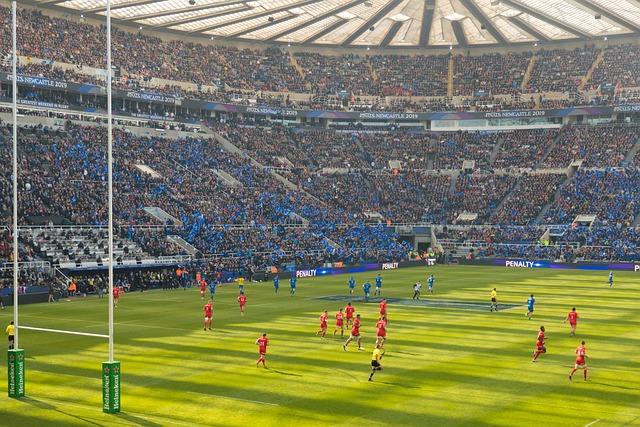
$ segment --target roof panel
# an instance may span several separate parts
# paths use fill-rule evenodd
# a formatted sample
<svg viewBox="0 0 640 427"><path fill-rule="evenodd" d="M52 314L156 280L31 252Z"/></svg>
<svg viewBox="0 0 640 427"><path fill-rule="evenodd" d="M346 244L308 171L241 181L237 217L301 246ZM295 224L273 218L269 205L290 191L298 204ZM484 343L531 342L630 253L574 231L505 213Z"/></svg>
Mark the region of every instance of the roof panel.
<svg viewBox="0 0 640 427"><path fill-rule="evenodd" d="M583 32L594 36L630 32L628 29L621 27L604 17L600 19L595 18L596 12L583 6L579 6L570 1L564 0L516 0L517 3L525 5L539 11L543 14L551 17Z"/></svg>
<svg viewBox="0 0 640 427"><path fill-rule="evenodd" d="M356 46L376 46L382 43L393 26L397 31L389 42L390 47L415 46L419 45L424 7L434 7L428 42L432 46L459 45L451 21L459 22L469 46L497 43L493 35L482 24L486 18L508 42L536 42L536 35L526 31L543 34L551 40L560 40L632 33L640 27L640 0L511 0L507 2L492 0L402 0L385 15L373 23L374 30L363 33L351 43ZM289 43L301 43L345 20L343 24L313 42L320 44L341 44L393 0L197 0L195 5L190 5L188 0L111 0L113 17L143 25L167 27L173 30L260 41L275 39ZM104 15L105 0L46 0L46 3L91 14ZM267 25L267 14L286 20ZM607 10L600 19L595 19L598 10ZM517 20L522 20L531 30L517 24ZM474 3L473 12L467 9L468 2ZM351 2L358 2L354 6L348 7Z"/></svg>
<svg viewBox="0 0 640 427"><path fill-rule="evenodd" d="M626 19L640 26L640 3L634 2L630 0L590 0L594 3L604 9L609 11L614 14Z"/></svg>

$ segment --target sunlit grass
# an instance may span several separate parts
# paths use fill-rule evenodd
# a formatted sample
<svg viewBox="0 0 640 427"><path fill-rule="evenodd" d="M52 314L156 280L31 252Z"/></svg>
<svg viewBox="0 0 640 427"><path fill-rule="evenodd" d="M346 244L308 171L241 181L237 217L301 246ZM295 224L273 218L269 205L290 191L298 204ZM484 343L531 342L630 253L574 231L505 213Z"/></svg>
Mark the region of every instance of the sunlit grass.
<svg viewBox="0 0 640 427"><path fill-rule="evenodd" d="M500 302L520 305L516 308L494 313L460 309L390 305L388 337L382 372L377 373L372 384L367 381L378 304L354 303L363 320L364 352L342 350L343 338L316 338L319 313L326 308L332 314L345 303L316 299L321 296L347 294L346 275L299 280L298 295L290 297L282 280L280 295L274 295L271 283L245 286L249 299L246 315L241 318L236 300L237 286L227 285L218 290L212 332L202 331L202 303L196 289L126 294L116 310L116 359L122 362L122 415L106 415L101 412L100 363L106 359L107 346L103 339L22 330L20 343L27 353L27 398L19 401L0 396L0 425L24 426L69 425L278 425L424 425L515 426L542 425L583 426L600 419L595 425L640 425L640 331L640 288L637 273L617 273L615 287L609 290L604 273L569 271L507 269L488 267L436 267L436 294L424 298L488 303L490 288L497 287ZM21 324L98 333L106 333L107 299L90 298L21 307ZM383 273L385 297L411 298L413 282L427 279L424 267ZM574 360L573 352L580 339L586 339L590 357L591 381L569 383L566 377ZM535 365L530 360L537 329L543 323L547 330L549 352ZM264 331L271 336L267 370L255 367L256 352L255 339ZM570 337L563 318L574 304L582 316L577 337ZM537 296L534 320L526 320L524 303L531 292ZM11 319L11 309L0 312L3 325ZM355 275L359 284L373 273ZM2 369L0 380L6 385L6 368Z"/></svg>

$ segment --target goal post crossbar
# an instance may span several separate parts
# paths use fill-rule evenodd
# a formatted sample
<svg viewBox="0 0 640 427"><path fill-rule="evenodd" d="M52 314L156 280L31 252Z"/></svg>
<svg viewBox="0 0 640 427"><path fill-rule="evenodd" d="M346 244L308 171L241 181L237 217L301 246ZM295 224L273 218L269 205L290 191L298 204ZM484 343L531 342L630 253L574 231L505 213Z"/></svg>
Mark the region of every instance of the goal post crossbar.
<svg viewBox="0 0 640 427"><path fill-rule="evenodd" d="M84 332L64 330L47 328L35 327L20 325L19 329L31 330L36 331L58 333L63 334L74 335L95 337L107 339L110 337L108 334L101 334Z"/></svg>

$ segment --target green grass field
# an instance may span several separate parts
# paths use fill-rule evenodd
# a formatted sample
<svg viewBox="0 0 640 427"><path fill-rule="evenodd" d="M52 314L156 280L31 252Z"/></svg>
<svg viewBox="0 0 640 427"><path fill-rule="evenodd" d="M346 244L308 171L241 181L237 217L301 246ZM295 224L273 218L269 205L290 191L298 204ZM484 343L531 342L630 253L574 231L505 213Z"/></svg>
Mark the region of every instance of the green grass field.
<svg viewBox="0 0 640 427"><path fill-rule="evenodd" d="M606 273L451 266L432 268L436 276L436 294L427 299L488 302L485 311L389 304L388 338L382 372L377 373L372 383L368 382L378 304L354 304L362 316L365 351L342 351L343 338L317 338L318 316L325 307L332 314L345 303L315 299L322 296L346 294L346 276L299 279L297 296L288 295L288 281L282 280L280 294L276 296L271 283L246 285L249 303L245 317L239 316L236 285L223 286L216 295L213 332L202 331L202 304L197 289L125 294L116 310L116 359L122 362L122 414L102 414L100 365L107 357L107 340L23 330L19 342L27 352L27 399L15 400L6 397L6 351L0 381L5 384L0 401L0 425L43 427L47 425L236 426L339 425L362 426L386 425L551 426L605 426L640 425L640 287L637 274L618 272L613 290L606 283ZM107 299L90 298L24 306L20 308L21 324L106 334ZM411 283L426 279L425 267L384 272L383 296L411 298ZM581 339L587 340L591 381L584 383L579 372L570 384L567 377L574 360L574 350ZM256 368L257 349L254 342L264 330L270 335L269 369ZM530 361L539 325L547 327L547 352L537 364ZM571 337L563 319L574 304L582 316L577 337ZM499 301L522 306L495 313L488 312L489 290L497 286ZM525 319L525 300L533 292L538 300L533 321ZM12 316L10 308L0 313L3 329ZM358 274L358 291L364 278L373 278L375 273Z"/></svg>

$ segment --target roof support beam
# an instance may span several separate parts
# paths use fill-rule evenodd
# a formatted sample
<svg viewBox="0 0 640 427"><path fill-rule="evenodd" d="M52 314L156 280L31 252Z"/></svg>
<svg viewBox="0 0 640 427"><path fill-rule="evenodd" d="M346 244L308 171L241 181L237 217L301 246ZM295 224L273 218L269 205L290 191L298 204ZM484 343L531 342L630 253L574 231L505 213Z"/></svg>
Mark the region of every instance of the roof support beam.
<svg viewBox="0 0 640 427"><path fill-rule="evenodd" d="M390 29L385 36L381 43L381 47L387 47L396 35L402 26L403 22L394 22Z"/></svg>
<svg viewBox="0 0 640 427"><path fill-rule="evenodd" d="M468 46L468 42L464 33L464 31L460 22L458 21L451 21L451 25L455 36L458 42L458 45L462 47L466 47Z"/></svg>
<svg viewBox="0 0 640 427"><path fill-rule="evenodd" d="M319 39L332 32L346 23L348 20L341 18L338 21L323 30L319 32L307 39L301 44L308 45L315 41L315 40Z"/></svg>
<svg viewBox="0 0 640 427"><path fill-rule="evenodd" d="M212 25L189 32L192 33L204 33L211 30L218 28L227 26L241 22L253 19L263 17L267 17L280 12L286 11L293 8L300 7L313 3L317 0L302 0L302 1L284 6L279 7L267 10L250 15L243 16L238 18Z"/></svg>
<svg viewBox="0 0 640 427"><path fill-rule="evenodd" d="M640 31L640 27L637 23L632 22L625 18L615 14L605 9L594 3L590 0L574 0L578 3L590 9L616 23L620 25L624 26L637 32Z"/></svg>
<svg viewBox="0 0 640 427"><path fill-rule="evenodd" d="M276 20L272 22L267 22L263 24L258 25L248 29L242 30L238 32L223 36L225 37L239 37L246 34L259 30L266 28L275 24L283 22L297 17L297 15L291 15Z"/></svg>
<svg viewBox="0 0 640 427"><path fill-rule="evenodd" d="M593 38L592 35L570 25L568 22L566 23L548 15L541 13L538 11L529 7L529 6L522 4L516 0L501 0L502 3L506 4L524 12L549 24L557 27L562 29L567 32L589 39Z"/></svg>
<svg viewBox="0 0 640 427"><path fill-rule="evenodd" d="M202 15L182 19L172 20L168 22L152 26L154 28L158 28L173 27L179 25L186 24L212 18L228 15L248 10L250 9L247 5L240 4L235 7L223 10L219 10Z"/></svg>
<svg viewBox="0 0 640 427"><path fill-rule="evenodd" d="M505 38L497 29L490 20L484 14L481 10L479 10L473 2L469 0L461 0L461 2L475 18L479 21L494 38L497 42L503 44L507 44L511 42Z"/></svg>
<svg viewBox="0 0 640 427"><path fill-rule="evenodd" d="M422 23L419 41L419 45L422 47L427 47L429 42L429 37L433 18L434 12L434 5L433 1L426 1L424 7L422 19Z"/></svg>
<svg viewBox="0 0 640 427"><path fill-rule="evenodd" d="M540 32L531 26L521 18L518 16L506 18L514 25L520 28L535 37L540 41L550 41L551 39L545 34Z"/></svg>
<svg viewBox="0 0 640 427"><path fill-rule="evenodd" d="M348 46L359 37L369 29L372 25L376 23L383 18L397 6L403 0L391 0L387 5L382 8L375 14L364 23L356 30L347 37L342 44L342 46Z"/></svg>
<svg viewBox="0 0 640 427"><path fill-rule="evenodd" d="M142 5L154 3L154 0L134 0L126 3L116 4L111 6L111 10L123 9L129 7ZM106 11L106 6L99 6L101 7L92 8L83 10L83 12L90 13L97 13L101 12Z"/></svg>
<svg viewBox="0 0 640 427"><path fill-rule="evenodd" d="M237 8L233 8L235 11L241 7L248 8L242 0L230 0L228 1L212 4L201 5L196 3L194 6L161 11L146 13L127 18L121 18L121 20L137 20L160 17L179 14L187 12L195 12L197 11L211 9L211 14L220 12L219 7L224 6L237 5ZM182 19L179 21L185 21L189 19L202 19L208 15L207 14L196 17ZM226 10L232 10L231 8ZM179 22L177 20L173 22Z"/></svg>
<svg viewBox="0 0 640 427"><path fill-rule="evenodd" d="M294 26L267 39L264 41L273 41L279 38L286 36L299 30L304 27L307 27L311 25L319 22L333 15L340 13L365 2L366 0L351 0L345 5L335 9L326 12L302 23Z"/></svg>

